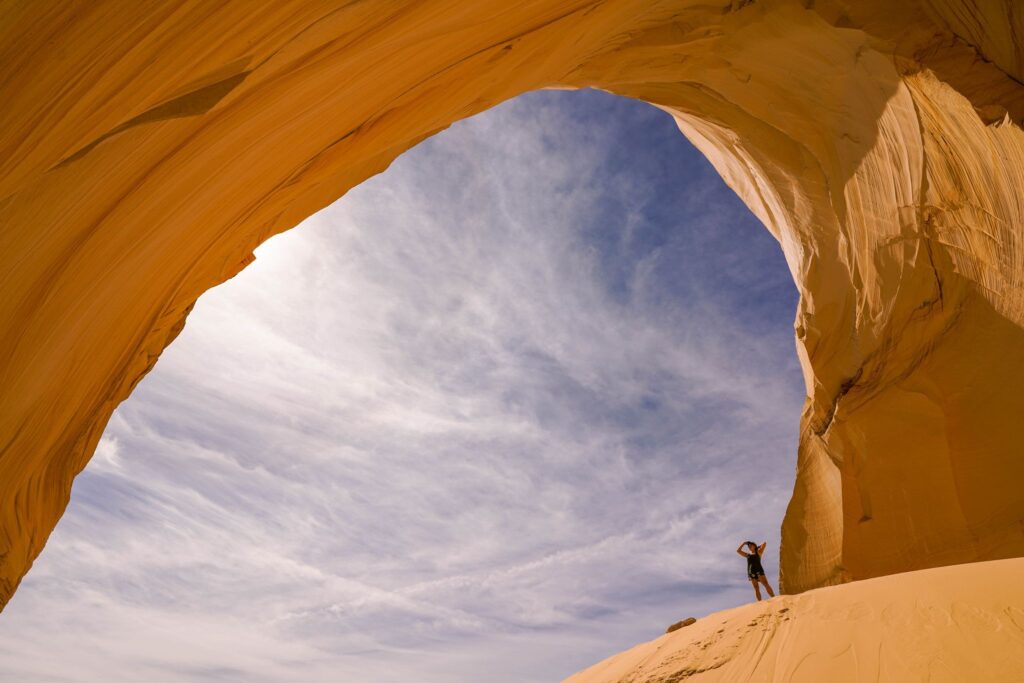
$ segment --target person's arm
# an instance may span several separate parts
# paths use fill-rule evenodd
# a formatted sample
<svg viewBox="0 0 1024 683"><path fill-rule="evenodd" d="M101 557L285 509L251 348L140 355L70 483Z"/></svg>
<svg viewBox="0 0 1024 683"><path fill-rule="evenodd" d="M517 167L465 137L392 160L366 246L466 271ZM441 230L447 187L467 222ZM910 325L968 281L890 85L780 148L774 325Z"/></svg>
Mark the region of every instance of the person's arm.
<svg viewBox="0 0 1024 683"><path fill-rule="evenodd" d="M763 542L758 548L758 556L763 555L763 553L766 547L767 543L768 542Z"/></svg>
<svg viewBox="0 0 1024 683"><path fill-rule="evenodd" d="M744 557L748 557L749 553L745 552L743 549L746 543L745 542L740 544L736 551L738 554Z"/></svg>

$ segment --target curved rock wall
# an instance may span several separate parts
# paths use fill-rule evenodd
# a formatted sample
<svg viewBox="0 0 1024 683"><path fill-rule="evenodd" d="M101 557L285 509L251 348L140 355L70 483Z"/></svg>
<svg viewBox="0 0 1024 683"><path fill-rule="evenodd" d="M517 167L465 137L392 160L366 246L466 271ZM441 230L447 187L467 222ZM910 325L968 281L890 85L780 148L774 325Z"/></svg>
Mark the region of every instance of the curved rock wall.
<svg viewBox="0 0 1024 683"><path fill-rule="evenodd" d="M1019 191L1024 177L1022 14L1013 1L919 0L896 4L880 0L536 0L532 2L252 2L198 3L157 0L128 10L117 0L78 4L41 0L0 9L0 349L0 605L8 600L64 510L73 478L85 466L112 411L174 338L197 297L250 263L255 246L333 201L425 137L521 92L542 87L599 87L664 107L777 238L802 295L794 328L807 386L794 496L783 525L782 574L788 592L909 569L1024 554L1021 440L1013 428L1024 407L1024 254Z"/></svg>

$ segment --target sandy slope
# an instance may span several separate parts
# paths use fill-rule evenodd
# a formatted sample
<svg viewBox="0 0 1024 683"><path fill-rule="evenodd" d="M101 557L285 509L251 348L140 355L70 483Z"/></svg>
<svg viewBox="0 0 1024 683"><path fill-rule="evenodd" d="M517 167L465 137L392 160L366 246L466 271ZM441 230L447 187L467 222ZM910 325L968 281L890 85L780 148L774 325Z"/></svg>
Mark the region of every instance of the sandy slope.
<svg viewBox="0 0 1024 683"><path fill-rule="evenodd" d="M566 683L675 683L679 681L798 681L805 682L916 681L1024 681L1024 558L938 568L889 576L769 600L711 614L689 627L633 648L566 679Z"/></svg>

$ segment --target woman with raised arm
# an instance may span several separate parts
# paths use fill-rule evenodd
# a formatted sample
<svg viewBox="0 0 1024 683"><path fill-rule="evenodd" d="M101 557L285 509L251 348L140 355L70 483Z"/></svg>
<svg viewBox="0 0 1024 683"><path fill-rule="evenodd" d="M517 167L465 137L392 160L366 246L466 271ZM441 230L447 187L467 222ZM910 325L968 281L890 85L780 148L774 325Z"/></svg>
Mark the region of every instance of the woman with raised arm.
<svg viewBox="0 0 1024 683"><path fill-rule="evenodd" d="M747 575L754 589L756 597L758 601L762 600L759 584L763 585L766 589L770 597L774 597L774 593L772 588L768 582L765 572L761 563L761 558L766 546L766 542L758 546L754 542L748 541L744 541L737 549L737 553L746 558L747 562ZM744 550L745 546L750 552Z"/></svg>

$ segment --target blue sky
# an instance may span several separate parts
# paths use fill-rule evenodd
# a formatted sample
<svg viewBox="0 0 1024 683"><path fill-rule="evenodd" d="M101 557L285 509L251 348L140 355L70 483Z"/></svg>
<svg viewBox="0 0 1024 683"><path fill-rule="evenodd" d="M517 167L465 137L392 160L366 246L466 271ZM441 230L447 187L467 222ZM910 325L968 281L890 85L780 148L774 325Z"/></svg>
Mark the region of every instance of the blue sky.
<svg viewBox="0 0 1024 683"><path fill-rule="evenodd" d="M765 564L775 585L779 526L791 488L803 387L791 334L796 295L779 247L659 109L600 92L545 91L524 95L430 139L300 227L261 246L255 265L200 300L182 334L113 417L89 467L76 479L70 507L0 621L0 672L17 681L490 681L508 683L558 680L615 652L658 635L670 623L752 600L736 545L747 538L770 542Z"/></svg>

